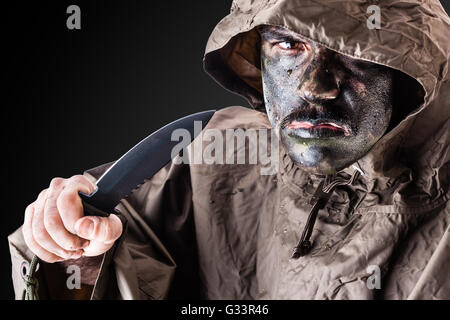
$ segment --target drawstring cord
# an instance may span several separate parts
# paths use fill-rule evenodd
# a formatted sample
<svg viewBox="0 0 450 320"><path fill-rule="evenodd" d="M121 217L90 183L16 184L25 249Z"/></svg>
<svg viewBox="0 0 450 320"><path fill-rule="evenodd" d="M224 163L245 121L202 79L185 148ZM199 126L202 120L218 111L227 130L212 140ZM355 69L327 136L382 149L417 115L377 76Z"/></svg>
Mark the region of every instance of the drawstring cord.
<svg viewBox="0 0 450 320"><path fill-rule="evenodd" d="M327 175L323 181L319 185L315 193L310 202L313 206L311 210L297 246L293 250L291 258L296 259L309 253L312 247L310 239L319 210L324 208L332 194L335 187L342 185L351 185L357 180L361 173L356 167L355 170L350 178L348 179L331 175Z"/></svg>
<svg viewBox="0 0 450 320"><path fill-rule="evenodd" d="M35 273L37 268L38 263L38 259L36 255L34 255L32 260L30 266L28 274L24 275L24 279L25 287L22 294L22 300L39 300L38 294L37 291L38 286L38 282L34 276Z"/></svg>

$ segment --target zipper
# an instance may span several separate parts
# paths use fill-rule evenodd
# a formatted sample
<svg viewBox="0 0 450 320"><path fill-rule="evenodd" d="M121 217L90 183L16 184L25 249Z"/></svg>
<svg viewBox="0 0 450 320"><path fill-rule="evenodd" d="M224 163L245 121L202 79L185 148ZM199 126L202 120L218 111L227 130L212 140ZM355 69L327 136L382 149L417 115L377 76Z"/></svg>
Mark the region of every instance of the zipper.
<svg viewBox="0 0 450 320"><path fill-rule="evenodd" d="M299 241L296 247L294 247L291 258L296 259L309 253L312 247L312 243L310 239L312 234L319 210L324 209L335 188L338 186L347 185L352 185L357 180L361 173L361 169L355 168L355 170L351 176L347 179L334 175L327 175L320 183L309 203L313 206L311 210Z"/></svg>

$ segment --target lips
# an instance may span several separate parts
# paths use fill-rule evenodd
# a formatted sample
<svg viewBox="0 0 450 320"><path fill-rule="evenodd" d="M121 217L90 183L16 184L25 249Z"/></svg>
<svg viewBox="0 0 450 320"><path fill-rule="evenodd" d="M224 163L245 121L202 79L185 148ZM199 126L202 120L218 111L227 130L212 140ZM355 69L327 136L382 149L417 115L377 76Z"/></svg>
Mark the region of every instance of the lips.
<svg viewBox="0 0 450 320"><path fill-rule="evenodd" d="M352 132L349 126L341 123L333 122L335 121L323 120L308 121L302 120L293 120L285 125L284 128L291 133L306 138L319 138L323 137L344 136L351 136Z"/></svg>

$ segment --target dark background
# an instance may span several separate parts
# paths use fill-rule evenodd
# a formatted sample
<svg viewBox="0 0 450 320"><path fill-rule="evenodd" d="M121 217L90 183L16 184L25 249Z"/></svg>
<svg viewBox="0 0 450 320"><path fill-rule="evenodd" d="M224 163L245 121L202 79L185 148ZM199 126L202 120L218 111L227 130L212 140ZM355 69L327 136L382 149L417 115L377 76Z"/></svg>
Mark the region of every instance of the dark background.
<svg viewBox="0 0 450 320"><path fill-rule="evenodd" d="M51 1L38 0L28 3L2 4L2 49L3 53L2 84L2 141L4 162L2 172L3 180L0 247L0 299L13 299L9 251L6 237L22 224L24 209L55 176L68 177L100 164L115 160L141 139L170 121L193 112L235 105L248 105L245 100L227 92L210 79L202 70L203 51L210 33L218 21L228 13L232 0L146 1L129 0ZM67 30L66 25L66 7L75 3L81 7L81 30ZM449 12L450 0L441 0Z"/></svg>

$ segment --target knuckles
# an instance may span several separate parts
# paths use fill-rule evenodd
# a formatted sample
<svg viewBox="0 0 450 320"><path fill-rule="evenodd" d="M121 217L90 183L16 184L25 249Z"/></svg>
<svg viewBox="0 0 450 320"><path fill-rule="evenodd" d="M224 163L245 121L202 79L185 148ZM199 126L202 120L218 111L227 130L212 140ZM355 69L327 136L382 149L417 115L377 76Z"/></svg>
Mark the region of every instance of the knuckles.
<svg viewBox="0 0 450 320"><path fill-rule="evenodd" d="M74 175L68 179L68 185L69 185L77 189L80 187L88 187L89 192L93 191L93 186L92 184L85 176L81 175Z"/></svg>
<svg viewBox="0 0 450 320"><path fill-rule="evenodd" d="M74 175L68 179L68 184L73 185L85 184L85 180L83 176L81 175Z"/></svg>
<svg viewBox="0 0 450 320"><path fill-rule="evenodd" d="M65 181L65 179L58 177L56 177L52 179L49 186L50 189L57 189L63 185Z"/></svg>
<svg viewBox="0 0 450 320"><path fill-rule="evenodd" d="M45 189L41 191L38 196L36 200L36 202L39 201L43 201L46 197L46 195L48 191L48 189Z"/></svg>
<svg viewBox="0 0 450 320"><path fill-rule="evenodd" d="M59 196L57 200L57 207L60 208L66 208L70 207L71 208L79 206L80 204L78 193L75 189L66 189L66 190L62 192Z"/></svg>

